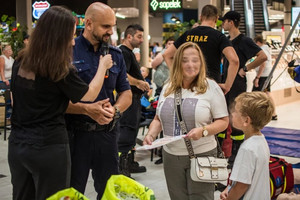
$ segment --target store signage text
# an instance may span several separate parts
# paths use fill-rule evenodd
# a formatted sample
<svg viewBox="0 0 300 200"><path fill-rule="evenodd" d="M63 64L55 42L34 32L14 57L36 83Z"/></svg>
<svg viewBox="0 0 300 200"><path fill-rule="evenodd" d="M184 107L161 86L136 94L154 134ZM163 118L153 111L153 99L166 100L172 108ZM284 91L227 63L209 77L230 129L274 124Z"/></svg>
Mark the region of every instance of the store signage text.
<svg viewBox="0 0 300 200"><path fill-rule="evenodd" d="M34 2L33 6L32 4L33 9L32 13L34 18L37 19L39 19L42 14L48 9L49 9L50 5L47 1L39 1Z"/></svg>
<svg viewBox="0 0 300 200"><path fill-rule="evenodd" d="M156 0L152 0L150 4L150 5L155 12L158 9L156 8L168 10L169 9L174 9L181 8L181 1L179 0L166 1L162 1L160 2Z"/></svg>

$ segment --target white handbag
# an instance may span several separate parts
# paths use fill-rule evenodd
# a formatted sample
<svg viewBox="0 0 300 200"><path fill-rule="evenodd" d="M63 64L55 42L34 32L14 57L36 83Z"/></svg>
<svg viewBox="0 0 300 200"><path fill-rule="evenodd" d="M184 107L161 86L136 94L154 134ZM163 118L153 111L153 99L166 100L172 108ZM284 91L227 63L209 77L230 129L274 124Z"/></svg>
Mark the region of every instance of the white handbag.
<svg viewBox="0 0 300 200"><path fill-rule="evenodd" d="M191 167L190 172L191 178L193 181L202 182L209 182L214 183L223 181L227 181L228 177L227 163L226 159L213 157L195 157L190 160L191 162Z"/></svg>
<svg viewBox="0 0 300 200"><path fill-rule="evenodd" d="M184 138L185 143L189 154L191 167L190 170L190 175L192 180L197 182L218 183L216 182L226 181L228 178L228 171L227 167L228 163L222 151L219 143L217 139L216 139L218 146L218 151L222 153L222 158L219 158L211 156L201 157L197 157L194 153L192 145L189 139ZM181 108L180 110L181 104L181 89L177 89L175 93L174 103L176 108L176 114L183 134L187 134L187 128L185 123L182 117Z"/></svg>

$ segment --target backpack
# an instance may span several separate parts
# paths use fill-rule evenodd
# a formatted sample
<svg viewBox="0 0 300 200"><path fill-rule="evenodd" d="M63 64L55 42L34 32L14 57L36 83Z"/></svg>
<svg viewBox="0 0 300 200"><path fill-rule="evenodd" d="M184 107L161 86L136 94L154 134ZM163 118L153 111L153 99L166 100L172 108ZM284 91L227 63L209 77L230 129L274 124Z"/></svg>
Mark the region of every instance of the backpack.
<svg viewBox="0 0 300 200"><path fill-rule="evenodd" d="M279 194L287 192L287 193L292 191L294 186L294 177L293 173L292 164L286 162L284 159L276 157L270 156L269 166L270 176L270 190L271 199L275 199Z"/></svg>

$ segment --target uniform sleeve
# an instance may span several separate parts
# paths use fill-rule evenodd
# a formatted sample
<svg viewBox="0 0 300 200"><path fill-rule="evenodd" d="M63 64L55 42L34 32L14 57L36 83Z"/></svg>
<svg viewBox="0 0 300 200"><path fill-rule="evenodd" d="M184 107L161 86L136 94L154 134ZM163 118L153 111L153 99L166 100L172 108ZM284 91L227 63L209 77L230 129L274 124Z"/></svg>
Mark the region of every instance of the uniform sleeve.
<svg viewBox="0 0 300 200"><path fill-rule="evenodd" d="M249 59L255 56L256 56L257 53L262 50L260 47L255 44L251 38L245 37L244 38L244 42L240 44L244 44L241 47L242 52L244 53L247 59Z"/></svg>
<svg viewBox="0 0 300 200"><path fill-rule="evenodd" d="M126 90L130 90L131 88L128 81L127 75L125 62L122 55L120 55L120 63L119 61L120 65L120 73L118 74L116 86L116 90L118 93L122 92Z"/></svg>
<svg viewBox="0 0 300 200"><path fill-rule="evenodd" d="M187 31L179 37L174 43L174 46L178 49L181 44L185 43L185 39L187 34Z"/></svg>
<svg viewBox="0 0 300 200"><path fill-rule="evenodd" d="M226 102L224 94L221 89L214 80L210 80L211 82L209 86L210 87L212 88L211 104L211 109L212 115L214 119L220 118L228 116L228 111Z"/></svg>
<svg viewBox="0 0 300 200"><path fill-rule="evenodd" d="M230 180L240 182L246 184L251 184L253 175L255 170L255 166L256 160L254 153L252 151L242 148L240 148L237 155L236 159L235 159L233 168L230 176Z"/></svg>
<svg viewBox="0 0 300 200"><path fill-rule="evenodd" d="M72 103L76 103L80 101L82 98L87 92L89 88L89 86L78 76L76 71L74 70L76 69L70 69L70 70L69 74L64 78L66 79L61 80L58 82L58 86L63 92L72 102Z"/></svg>

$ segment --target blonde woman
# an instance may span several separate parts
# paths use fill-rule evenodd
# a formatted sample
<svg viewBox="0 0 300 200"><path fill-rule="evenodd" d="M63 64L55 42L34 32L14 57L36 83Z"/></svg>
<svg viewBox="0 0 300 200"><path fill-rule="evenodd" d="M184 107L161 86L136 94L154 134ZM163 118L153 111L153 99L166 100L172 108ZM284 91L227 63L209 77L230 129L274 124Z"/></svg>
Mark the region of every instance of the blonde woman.
<svg viewBox="0 0 300 200"><path fill-rule="evenodd" d="M2 82L0 83L1 85L0 87L3 89L9 88L11 76L12 68L13 62L14 64L14 59L11 57L13 53L12 49L10 45L4 45L2 50L3 54L3 55L0 56L0 77Z"/></svg>
<svg viewBox="0 0 300 200"><path fill-rule="evenodd" d="M169 82L164 87L160 97L156 115L150 126L149 130L144 140L143 144L151 144L163 129L164 137L173 137L182 134L175 112L174 99L174 94L177 89L181 89L182 97L182 102L181 109L183 118L187 126L188 131L187 138L191 140L194 152L198 156L216 156L217 152L217 144L214 135L220 132L226 128L229 122L227 108L224 95L221 89L215 81L206 77L206 66L205 59L198 45L192 42L188 42L181 45L175 55L173 66L171 69ZM195 182L191 180L190 173L190 161L185 143L183 139L163 146L163 156L164 170L168 188L169 194L172 200L193 199L214 199L214 184Z"/></svg>

